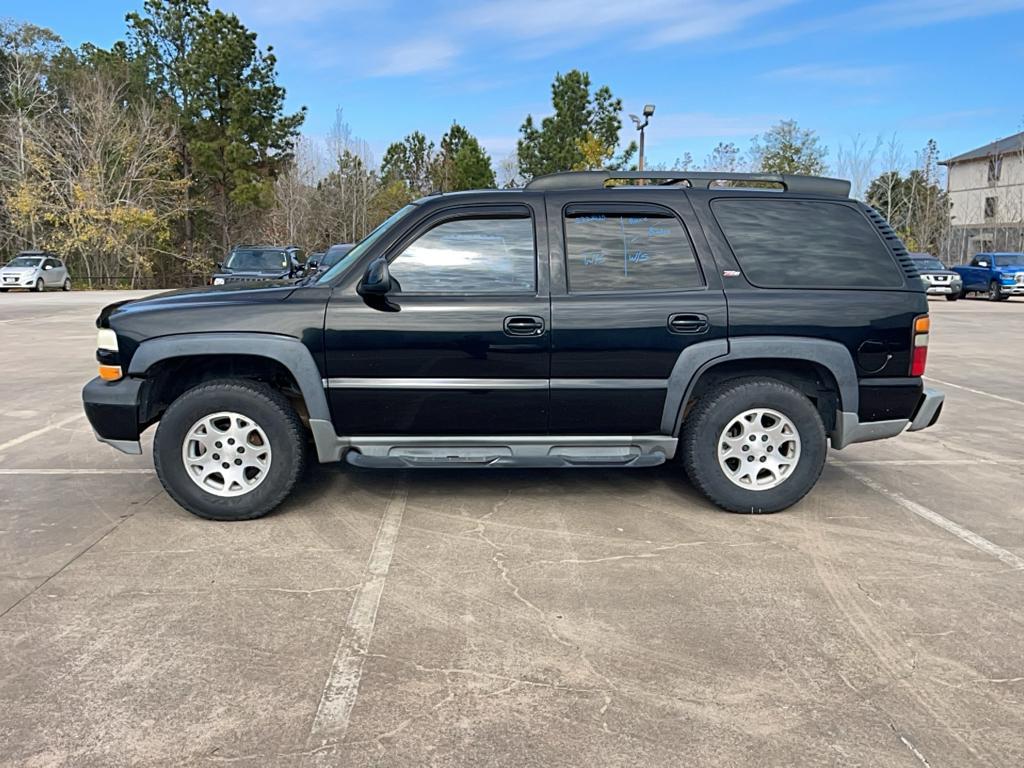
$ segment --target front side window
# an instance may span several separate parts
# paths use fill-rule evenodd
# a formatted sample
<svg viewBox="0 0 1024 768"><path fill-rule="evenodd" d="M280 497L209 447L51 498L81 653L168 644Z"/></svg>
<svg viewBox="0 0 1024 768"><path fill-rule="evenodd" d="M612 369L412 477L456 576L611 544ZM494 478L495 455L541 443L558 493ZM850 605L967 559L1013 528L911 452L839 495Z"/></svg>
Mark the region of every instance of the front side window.
<svg viewBox="0 0 1024 768"><path fill-rule="evenodd" d="M401 291L407 293L452 294L534 293L536 289L536 260L533 222L529 216L505 218L476 217L447 221L432 228L406 247L389 265L391 277L399 283Z"/></svg>
<svg viewBox="0 0 1024 768"><path fill-rule="evenodd" d="M589 209L574 210L570 208L564 218L569 292L576 293L614 292L622 291L637 292L682 290L703 287L703 280L688 237L680 221L668 211L596 212Z"/></svg>
<svg viewBox="0 0 1024 768"><path fill-rule="evenodd" d="M870 288L903 287L903 277L892 256L869 221L855 209L843 204L821 201L752 199L737 198L713 200L712 210L735 256L748 280L756 286L768 288Z"/></svg>

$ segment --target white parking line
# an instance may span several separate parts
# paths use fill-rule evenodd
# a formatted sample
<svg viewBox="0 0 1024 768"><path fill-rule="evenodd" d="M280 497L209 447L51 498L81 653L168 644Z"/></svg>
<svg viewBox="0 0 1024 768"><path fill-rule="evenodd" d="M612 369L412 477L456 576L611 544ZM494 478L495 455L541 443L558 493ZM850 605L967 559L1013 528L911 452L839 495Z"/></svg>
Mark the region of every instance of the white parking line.
<svg viewBox="0 0 1024 768"><path fill-rule="evenodd" d="M74 421L84 417L84 413L79 413L56 422L0 444L0 452L16 446L27 441L53 430L58 429Z"/></svg>
<svg viewBox="0 0 1024 768"><path fill-rule="evenodd" d="M365 656L370 646L378 608L397 540L408 497L407 479L400 475L387 506L374 541L367 565L365 578L355 595L310 732L310 746L315 749L343 741L358 692Z"/></svg>
<svg viewBox="0 0 1024 768"><path fill-rule="evenodd" d="M927 376L928 380L947 387L951 387L998 400L1018 405L1024 406L1024 401L1015 399L960 385Z"/></svg>
<svg viewBox="0 0 1024 768"><path fill-rule="evenodd" d="M938 513L889 489L855 469L844 465L839 465L840 469L883 496L931 523L949 532L983 552L997 559L1016 570L1024 570L1024 559Z"/></svg>
<svg viewBox="0 0 1024 768"><path fill-rule="evenodd" d="M154 469L119 469L115 468L107 469L73 468L55 468L53 469L0 469L0 476L15 475L37 475L41 476L78 475L145 475L156 474Z"/></svg>

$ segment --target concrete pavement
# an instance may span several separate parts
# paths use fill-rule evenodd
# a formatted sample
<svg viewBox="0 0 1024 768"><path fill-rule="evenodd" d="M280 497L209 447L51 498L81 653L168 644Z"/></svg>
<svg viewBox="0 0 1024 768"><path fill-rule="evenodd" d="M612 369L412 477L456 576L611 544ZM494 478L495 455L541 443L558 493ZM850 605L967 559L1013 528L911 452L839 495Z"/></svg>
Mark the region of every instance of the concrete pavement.
<svg viewBox="0 0 1024 768"><path fill-rule="evenodd" d="M934 429L832 453L819 486L797 508L764 518L716 511L689 487L674 465L647 470L571 471L362 471L342 466L316 466L277 514L245 524L219 524L193 518L164 495L152 471L148 435L143 457L124 456L96 443L80 410L79 389L94 372L94 315L104 303L127 295L76 292L0 295L0 343L9 361L0 388L0 765L20 766L681 765L1018 766L1024 764L1024 512L1021 492L1024 302L934 301L929 374L948 397L941 422Z"/></svg>

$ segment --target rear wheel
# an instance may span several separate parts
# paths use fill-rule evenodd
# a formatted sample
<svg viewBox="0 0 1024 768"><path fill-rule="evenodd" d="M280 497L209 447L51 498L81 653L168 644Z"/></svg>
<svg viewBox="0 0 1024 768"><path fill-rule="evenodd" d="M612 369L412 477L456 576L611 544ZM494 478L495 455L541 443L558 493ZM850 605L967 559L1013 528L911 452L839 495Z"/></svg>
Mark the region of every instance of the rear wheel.
<svg viewBox="0 0 1024 768"><path fill-rule="evenodd" d="M200 517L224 521L254 519L269 513L286 498L303 470L305 459L305 438L302 425L293 407L281 394L262 384L246 380L229 379L205 383L186 392L171 404L160 421L154 444L154 457L157 473L168 494L182 507Z"/></svg>
<svg viewBox="0 0 1024 768"><path fill-rule="evenodd" d="M62 286L62 291L68 292L72 290L72 286L70 278L66 278Z"/></svg>
<svg viewBox="0 0 1024 768"><path fill-rule="evenodd" d="M780 511L796 503L812 489L821 473L827 449L824 427L816 408L800 391L776 379L744 379L724 383L705 394L687 417L682 436L683 462L691 482L711 501L724 510L756 514Z"/></svg>

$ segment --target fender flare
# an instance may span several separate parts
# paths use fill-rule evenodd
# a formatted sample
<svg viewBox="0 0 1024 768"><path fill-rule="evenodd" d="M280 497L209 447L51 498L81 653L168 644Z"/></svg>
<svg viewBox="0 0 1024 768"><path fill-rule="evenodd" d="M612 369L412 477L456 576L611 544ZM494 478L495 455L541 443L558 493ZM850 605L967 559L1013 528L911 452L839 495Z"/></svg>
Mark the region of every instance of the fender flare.
<svg viewBox="0 0 1024 768"><path fill-rule="evenodd" d="M661 426L664 434L678 435L681 426L684 408L701 376L709 370L722 363L746 359L800 360L816 363L827 369L835 378L839 391L839 411L857 415L859 403L858 378L852 357L846 347L837 342L807 337L751 336L722 340L714 340L691 345L681 353L668 380L668 390Z"/></svg>
<svg viewBox="0 0 1024 768"><path fill-rule="evenodd" d="M321 373L310 350L298 339L284 335L258 332L226 332L181 334L160 337L143 341L131 359L128 371L128 375L143 376L156 363L169 358L236 354L267 358L283 365L295 378L304 400L320 461L336 460L335 435Z"/></svg>

